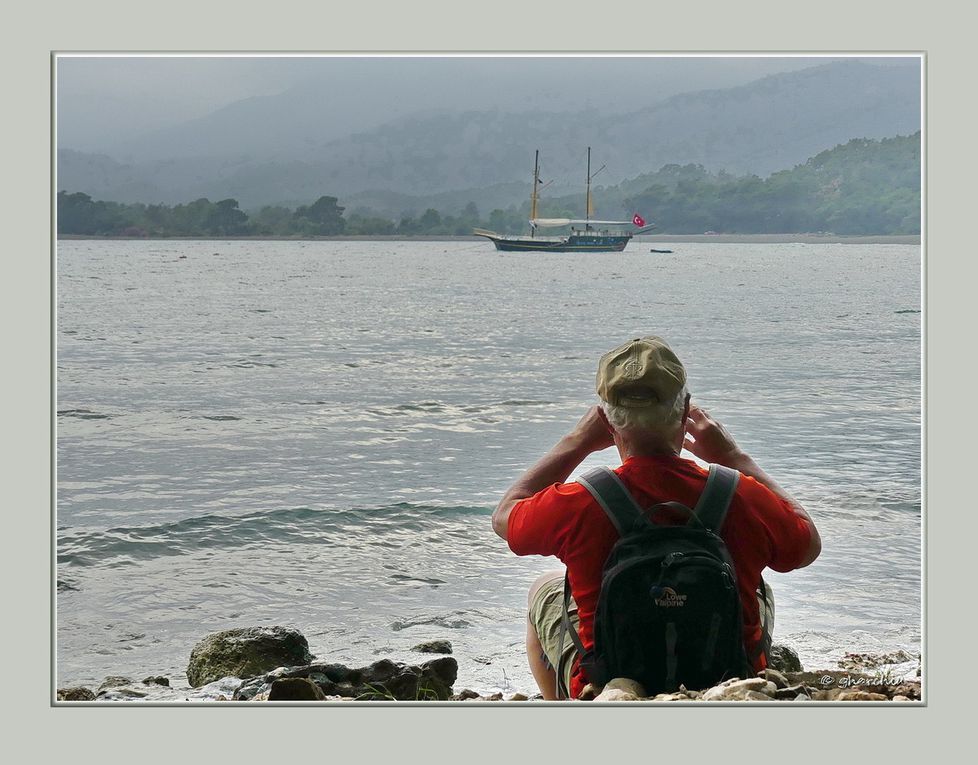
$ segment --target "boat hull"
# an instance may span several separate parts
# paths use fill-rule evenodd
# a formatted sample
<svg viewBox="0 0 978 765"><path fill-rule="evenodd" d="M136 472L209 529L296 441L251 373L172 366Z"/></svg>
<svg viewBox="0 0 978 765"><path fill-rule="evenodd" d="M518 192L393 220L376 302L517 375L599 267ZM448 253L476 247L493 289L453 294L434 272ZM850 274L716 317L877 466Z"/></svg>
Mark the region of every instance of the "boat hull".
<svg viewBox="0 0 978 765"><path fill-rule="evenodd" d="M484 234L478 234L492 241L497 250L513 252L518 251L553 252L622 252L632 236L624 235L571 236L564 239L552 240L495 236Z"/></svg>

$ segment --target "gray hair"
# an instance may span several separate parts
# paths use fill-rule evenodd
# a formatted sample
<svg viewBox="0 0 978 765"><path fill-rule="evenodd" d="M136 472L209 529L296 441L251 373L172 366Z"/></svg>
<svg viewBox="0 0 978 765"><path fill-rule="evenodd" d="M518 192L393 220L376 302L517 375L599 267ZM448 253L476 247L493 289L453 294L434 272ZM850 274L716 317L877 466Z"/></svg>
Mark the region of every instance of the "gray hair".
<svg viewBox="0 0 978 765"><path fill-rule="evenodd" d="M673 400L645 407L626 407L602 401L601 406L611 426L617 431L628 433L643 433L672 436L681 424L688 391L684 384Z"/></svg>

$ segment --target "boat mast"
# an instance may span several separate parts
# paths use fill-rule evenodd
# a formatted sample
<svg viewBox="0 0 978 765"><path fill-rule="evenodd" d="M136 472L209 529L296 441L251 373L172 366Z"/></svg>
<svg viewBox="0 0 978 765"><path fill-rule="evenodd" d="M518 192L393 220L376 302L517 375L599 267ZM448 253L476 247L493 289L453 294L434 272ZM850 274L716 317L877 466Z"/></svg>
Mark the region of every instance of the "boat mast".
<svg viewBox="0 0 978 765"><path fill-rule="evenodd" d="M535 236L535 226L532 222L537 218L537 190L539 182L539 150L536 150L535 155L534 172L531 195L531 209L530 218L531 222L530 229L531 238Z"/></svg>
<svg viewBox="0 0 978 765"><path fill-rule="evenodd" d="M590 186L591 181L590 164L590 156L591 150L589 146L587 148L587 171L586 194L586 224L585 231L590 230L589 220L590 218L591 205Z"/></svg>

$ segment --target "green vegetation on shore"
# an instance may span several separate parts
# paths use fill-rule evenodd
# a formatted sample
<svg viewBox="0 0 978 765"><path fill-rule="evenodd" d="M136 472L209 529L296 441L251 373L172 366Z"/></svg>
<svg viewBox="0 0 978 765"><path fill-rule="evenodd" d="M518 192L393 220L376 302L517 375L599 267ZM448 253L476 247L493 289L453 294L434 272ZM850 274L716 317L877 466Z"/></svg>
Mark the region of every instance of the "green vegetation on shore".
<svg viewBox="0 0 978 765"><path fill-rule="evenodd" d="M672 233L699 233L707 230L748 234L827 231L850 235L893 234L920 234L920 132L913 135L879 140L857 139L817 155L805 163L762 179L755 176L735 177L724 174L711 174L697 166L668 166L653 175L641 177L626 185L645 189L624 195L623 208L654 211L654 219L662 231Z"/></svg>
<svg viewBox="0 0 978 765"><path fill-rule="evenodd" d="M670 165L615 186L595 190L596 218L629 216L637 211L657 224L657 233L694 234L710 231L734 234L759 234L827 231L849 235L920 234L920 131L912 135L879 140L857 139L821 153L801 165L764 178L710 172L699 165ZM346 215L336 196L322 196L311 204L298 207L266 206L248 215L233 198L212 202L205 198L173 206L96 201L85 193L61 191L57 195L58 233L64 235L143 237L243 236L298 237L351 235L468 235L475 226L510 234L526 231L529 203L493 210L484 219L471 201L455 216L430 208L419 216L405 215L394 221L363 208ZM543 217L582 217L583 194L543 200L539 213Z"/></svg>

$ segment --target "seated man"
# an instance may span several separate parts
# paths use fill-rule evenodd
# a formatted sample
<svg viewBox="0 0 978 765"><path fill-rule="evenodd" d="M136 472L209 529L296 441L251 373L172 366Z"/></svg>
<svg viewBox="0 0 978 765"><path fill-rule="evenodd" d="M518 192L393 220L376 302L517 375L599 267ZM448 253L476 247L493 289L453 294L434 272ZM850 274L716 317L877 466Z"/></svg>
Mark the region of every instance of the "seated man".
<svg viewBox="0 0 978 765"><path fill-rule="evenodd" d="M622 464L614 472L642 509L672 500L694 508L707 480L707 471L679 454L684 447L700 459L740 471L739 480L720 531L734 565L741 605L744 649L755 672L767 666L762 646L762 617L770 631L774 608L762 615L757 594L764 568L785 572L809 565L821 552L820 536L805 510L744 452L719 422L690 402L684 366L660 337L635 339L601 357L597 373L597 392L602 404L591 408L581 421L507 491L492 516L493 529L517 555L556 556L564 564L573 599L570 604L571 623L586 651L593 649L595 616L604 564L619 535L609 517L583 484L564 481L589 454L616 445ZM576 699L589 681L573 643L560 635L565 571L542 575L530 588L527 639L528 664L545 699L551 700L567 694Z"/></svg>

